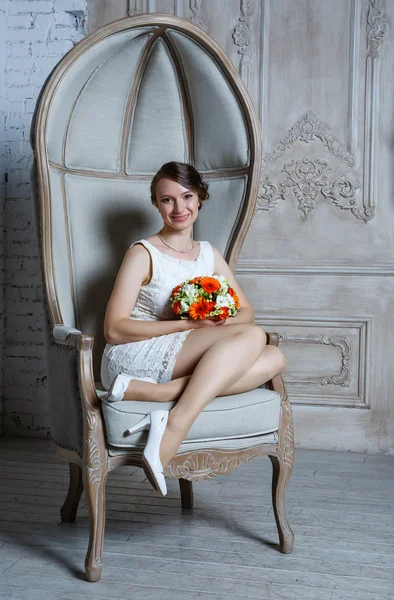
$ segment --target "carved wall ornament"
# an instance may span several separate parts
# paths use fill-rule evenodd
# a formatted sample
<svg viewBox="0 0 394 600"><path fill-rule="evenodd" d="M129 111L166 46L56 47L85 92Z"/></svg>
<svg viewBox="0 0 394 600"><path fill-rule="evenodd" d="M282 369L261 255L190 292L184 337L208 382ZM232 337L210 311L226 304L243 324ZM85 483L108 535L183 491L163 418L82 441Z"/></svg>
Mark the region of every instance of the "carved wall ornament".
<svg viewBox="0 0 394 600"><path fill-rule="evenodd" d="M291 148L296 141L300 141L308 143L314 140L320 140L332 155L346 162L349 166L353 167L355 163L354 157L342 147L331 131L319 119L315 113L309 111L291 127L287 134L280 142L276 150L263 156L263 169L265 165L264 163L272 163L282 156L286 150Z"/></svg>
<svg viewBox="0 0 394 600"><path fill-rule="evenodd" d="M280 192L279 185L267 176L264 180L260 182L260 186L258 195L258 199L254 216L255 217L258 211L265 210L269 210L274 207L277 203L280 197Z"/></svg>
<svg viewBox="0 0 394 600"><path fill-rule="evenodd" d="M189 20L192 23L201 29L205 31L207 31L206 30L203 24L202 17L202 11L201 0L189 0L189 7L192 14L192 15Z"/></svg>
<svg viewBox="0 0 394 600"><path fill-rule="evenodd" d="M312 336L305 336L294 334L290 335L280 334L280 341L289 343L311 343L329 345L340 349L341 355L341 367L339 372L329 376L306 378L300 378L294 379L286 376L282 376L285 383L300 384L306 383L309 384L318 384L323 386L332 385L338 385L342 387L349 387L351 382L349 366L351 347L350 339L346 337Z"/></svg>
<svg viewBox="0 0 394 600"><path fill-rule="evenodd" d="M357 188L352 183L352 182L344 176L332 182L331 186L324 187L320 190L324 197L332 199L334 205L338 206L344 210L351 210L352 214L365 222L369 221L374 215L374 211L363 206L357 205L357 201L355 198Z"/></svg>
<svg viewBox="0 0 394 600"><path fill-rule="evenodd" d="M238 23L235 27L232 36L235 44L239 47L238 52L241 56L239 67L240 74L245 83L250 73L250 68L252 55L251 51L252 33L252 25L253 5L251 0L241 0L241 15Z"/></svg>
<svg viewBox="0 0 394 600"><path fill-rule="evenodd" d="M373 59L376 58L380 49L381 43L388 29L388 24L383 15L382 6L382 0L369 0L369 6L367 16L367 55Z"/></svg>
<svg viewBox="0 0 394 600"><path fill-rule="evenodd" d="M327 177L327 173L332 170L327 162L319 159L306 158L299 161L290 161L283 166L282 173L286 173L287 177L278 183L268 177L261 182L255 214L259 211L269 210L275 206L279 199L286 199L291 189L298 202L298 207L302 212L305 220L311 215L317 203L319 194L326 198L330 198L335 206L345 209L351 210L354 215L361 219L365 220L364 207L357 206L356 193L358 188L347 176L343 176L330 183Z"/></svg>

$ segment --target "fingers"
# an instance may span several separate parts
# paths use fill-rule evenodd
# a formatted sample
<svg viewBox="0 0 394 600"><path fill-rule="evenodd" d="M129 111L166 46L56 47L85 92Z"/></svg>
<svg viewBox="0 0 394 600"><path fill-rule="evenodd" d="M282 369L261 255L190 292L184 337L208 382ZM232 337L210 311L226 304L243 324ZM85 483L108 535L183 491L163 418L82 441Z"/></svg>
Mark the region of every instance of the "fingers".
<svg viewBox="0 0 394 600"><path fill-rule="evenodd" d="M194 322L194 328L210 327L221 326L219 325L224 325L227 319L220 320L219 318L209 318L200 320Z"/></svg>

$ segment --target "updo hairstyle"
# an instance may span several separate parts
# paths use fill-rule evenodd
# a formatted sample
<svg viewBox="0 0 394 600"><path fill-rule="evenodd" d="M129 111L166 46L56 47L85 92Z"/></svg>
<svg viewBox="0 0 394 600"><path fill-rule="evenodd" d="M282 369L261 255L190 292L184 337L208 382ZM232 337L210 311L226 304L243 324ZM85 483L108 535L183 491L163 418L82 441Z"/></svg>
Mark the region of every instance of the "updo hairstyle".
<svg viewBox="0 0 394 600"><path fill-rule="evenodd" d="M199 172L190 164L173 161L164 164L153 178L150 186L151 200L153 205L157 206L156 195L156 187L159 180L163 178L167 178L176 182L186 188L197 192L200 202L199 211L202 207L202 203L209 198L208 185L203 179Z"/></svg>

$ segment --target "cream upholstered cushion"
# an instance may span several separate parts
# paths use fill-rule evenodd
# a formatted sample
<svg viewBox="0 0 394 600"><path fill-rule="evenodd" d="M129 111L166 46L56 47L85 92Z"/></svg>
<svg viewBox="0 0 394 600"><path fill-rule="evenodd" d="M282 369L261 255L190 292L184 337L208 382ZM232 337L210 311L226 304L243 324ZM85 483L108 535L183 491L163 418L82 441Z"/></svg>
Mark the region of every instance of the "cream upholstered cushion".
<svg viewBox="0 0 394 600"><path fill-rule="evenodd" d="M203 442L207 443L263 435L277 431L279 423L280 407L280 395L276 392L261 387L251 391L234 395L218 397L206 406L192 426L185 439L185 443ZM107 402L103 398L102 406L106 427L108 443L112 446L120 448L126 448L142 446L146 443L146 431L139 432L131 436L126 436L124 431L140 421L148 412L160 409L169 410L174 406L175 402L162 403L150 402L126 401L113 403ZM103 397L103 393L98 389L98 394Z"/></svg>
<svg viewBox="0 0 394 600"><path fill-rule="evenodd" d="M204 454L204 461L206 460L207 467L212 460L208 455L211 451L217 450L224 451L233 451L249 449L264 444L275 444L278 440L278 431L273 431L275 432L259 435L240 438L235 438L223 440L197 442L189 441L184 441L178 450L177 455L184 453L194 453L200 451ZM110 457L114 456L127 455L133 449L129 448L125 448L109 445L108 450ZM141 450L143 449L141 444Z"/></svg>

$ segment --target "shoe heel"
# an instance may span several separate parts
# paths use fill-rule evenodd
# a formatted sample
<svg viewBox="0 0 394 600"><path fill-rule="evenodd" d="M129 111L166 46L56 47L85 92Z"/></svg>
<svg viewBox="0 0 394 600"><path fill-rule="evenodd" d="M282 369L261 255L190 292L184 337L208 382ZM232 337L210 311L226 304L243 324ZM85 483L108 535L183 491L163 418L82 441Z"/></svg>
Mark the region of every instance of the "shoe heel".
<svg viewBox="0 0 394 600"><path fill-rule="evenodd" d="M148 413L143 419L133 426L125 431L125 435L127 435L127 436L145 429L150 427L150 416Z"/></svg>
<svg viewBox="0 0 394 600"><path fill-rule="evenodd" d="M155 489L160 492L164 497L167 493L167 489L162 465L160 461L159 451L162 438L168 421L169 411L160 410L150 412L150 421L151 423L148 440L143 453L143 462L144 470L149 480Z"/></svg>

